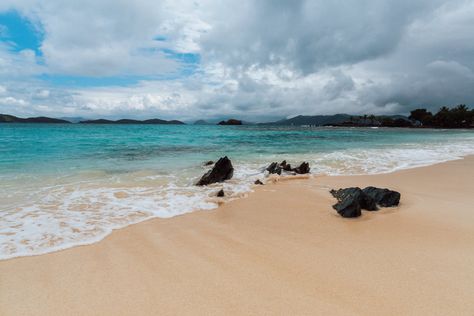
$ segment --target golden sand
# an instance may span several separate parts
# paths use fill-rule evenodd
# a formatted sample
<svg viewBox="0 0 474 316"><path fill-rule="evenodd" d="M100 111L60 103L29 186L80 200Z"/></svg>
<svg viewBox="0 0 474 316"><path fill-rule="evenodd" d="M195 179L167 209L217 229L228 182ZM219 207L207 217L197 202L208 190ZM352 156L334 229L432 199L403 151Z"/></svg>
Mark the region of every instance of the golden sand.
<svg viewBox="0 0 474 316"><path fill-rule="evenodd" d="M213 211L197 212L169 219L155 219L117 231L99 243L41 256L0 261L0 315L323 315L474 315L474 157L462 160L384 175L343 177L321 177L288 181L256 187L256 191L247 198L230 202ZM331 188L368 185L388 187L402 192L402 204L397 208L384 209L378 212L366 212L358 219L342 219L332 209L333 199L327 191Z"/></svg>

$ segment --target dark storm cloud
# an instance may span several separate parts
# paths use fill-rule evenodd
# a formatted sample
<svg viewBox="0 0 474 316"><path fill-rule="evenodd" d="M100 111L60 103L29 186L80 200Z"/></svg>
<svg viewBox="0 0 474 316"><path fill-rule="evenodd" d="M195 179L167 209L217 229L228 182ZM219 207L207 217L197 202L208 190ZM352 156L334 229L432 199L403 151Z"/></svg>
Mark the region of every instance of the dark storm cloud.
<svg viewBox="0 0 474 316"><path fill-rule="evenodd" d="M439 7L442 1L430 0L420 0L378 1L370 0L326 1L319 0L279 1L265 0L261 1L244 1L225 7L219 14L226 17L219 20L204 39L204 51L210 51L213 57L238 65L265 65L285 62L305 74L316 71L321 67L355 63L376 58L387 54L396 48L406 29L415 19Z"/></svg>

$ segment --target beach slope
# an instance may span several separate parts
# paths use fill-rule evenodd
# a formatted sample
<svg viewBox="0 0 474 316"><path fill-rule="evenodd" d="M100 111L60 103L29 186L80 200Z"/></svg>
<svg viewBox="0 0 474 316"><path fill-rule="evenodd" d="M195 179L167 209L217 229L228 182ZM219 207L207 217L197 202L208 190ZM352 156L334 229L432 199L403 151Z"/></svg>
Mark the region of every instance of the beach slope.
<svg viewBox="0 0 474 316"><path fill-rule="evenodd" d="M213 211L197 212L169 219L155 219L116 231L101 242L46 255L0 261L0 315L243 315L280 314L303 315L474 315L474 157L461 160L383 175L342 177L317 177L313 179L285 181L259 187L249 197L228 203ZM402 192L402 203L398 208L384 209L378 212L364 212L361 218L351 220L340 218L330 206L335 202L328 192L332 188L370 185L386 187Z"/></svg>

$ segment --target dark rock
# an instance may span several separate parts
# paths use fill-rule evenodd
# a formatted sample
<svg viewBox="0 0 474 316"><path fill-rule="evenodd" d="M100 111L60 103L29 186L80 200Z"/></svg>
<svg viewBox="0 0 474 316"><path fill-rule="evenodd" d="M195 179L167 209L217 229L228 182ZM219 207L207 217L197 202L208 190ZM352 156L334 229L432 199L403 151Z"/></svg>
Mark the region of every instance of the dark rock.
<svg viewBox="0 0 474 316"><path fill-rule="evenodd" d="M384 188L378 188L370 186L363 189L364 194L369 197L373 199L375 203L383 207L391 207L398 206L400 201L401 193Z"/></svg>
<svg viewBox="0 0 474 316"><path fill-rule="evenodd" d="M231 160L226 156L219 159L211 170L204 174L201 178L196 185L201 186L207 185L218 182L222 182L228 180L232 178L234 169L232 165Z"/></svg>
<svg viewBox="0 0 474 316"><path fill-rule="evenodd" d="M221 189L221 190L217 192L217 197L224 197L225 195L225 193L223 189Z"/></svg>
<svg viewBox="0 0 474 316"><path fill-rule="evenodd" d="M280 163L280 167L285 171L292 171L291 165L286 162L286 160L285 160Z"/></svg>
<svg viewBox="0 0 474 316"><path fill-rule="evenodd" d="M281 175L282 169L278 164L277 162L274 162L270 164L266 169L270 174L276 174Z"/></svg>
<svg viewBox="0 0 474 316"><path fill-rule="evenodd" d="M357 199L347 198L346 199L332 206L338 212L338 214L345 218L353 218L361 216L361 208L360 204Z"/></svg>
<svg viewBox="0 0 474 316"><path fill-rule="evenodd" d="M208 161L204 163L204 166L209 166L214 164L214 162L212 161Z"/></svg>
<svg viewBox="0 0 474 316"><path fill-rule="evenodd" d="M364 191L357 187L348 188L336 190L331 190L330 192L340 203L349 199L354 200L359 204L361 208L370 211L376 211L377 209L376 203L374 199L363 192Z"/></svg>
<svg viewBox="0 0 474 316"><path fill-rule="evenodd" d="M304 162L300 165L292 170L298 174L308 174L310 171L309 163L305 162Z"/></svg>
<svg viewBox="0 0 474 316"><path fill-rule="evenodd" d="M264 185L263 182L262 182L258 179L253 183L256 185Z"/></svg>
<svg viewBox="0 0 474 316"><path fill-rule="evenodd" d="M226 121L222 121L217 124L219 125L242 125L242 121L240 120L232 119L230 119Z"/></svg>

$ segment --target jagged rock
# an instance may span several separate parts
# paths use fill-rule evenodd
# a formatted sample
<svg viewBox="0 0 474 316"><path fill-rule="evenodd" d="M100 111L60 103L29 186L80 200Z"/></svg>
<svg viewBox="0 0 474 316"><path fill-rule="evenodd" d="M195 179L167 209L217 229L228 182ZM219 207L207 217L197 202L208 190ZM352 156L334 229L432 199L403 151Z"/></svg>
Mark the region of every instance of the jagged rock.
<svg viewBox="0 0 474 316"><path fill-rule="evenodd" d="M361 216L361 207L359 202L355 199L350 198L346 198L346 199L332 206L338 212L338 214L345 218L353 218Z"/></svg>
<svg viewBox="0 0 474 316"><path fill-rule="evenodd" d="M274 162L270 164L266 169L270 174L276 174L281 175L282 169L277 162Z"/></svg>
<svg viewBox="0 0 474 316"><path fill-rule="evenodd" d="M285 160L280 163L280 167L285 171L292 171L291 165L286 162L286 160Z"/></svg>
<svg viewBox="0 0 474 316"><path fill-rule="evenodd" d="M217 192L217 197L224 197L225 195L225 193L223 189L221 189L221 190Z"/></svg>
<svg viewBox="0 0 474 316"><path fill-rule="evenodd" d="M204 166L209 166L214 164L214 161L208 161L204 163Z"/></svg>
<svg viewBox="0 0 474 316"><path fill-rule="evenodd" d="M298 174L308 174L310 172L310 168L309 163L305 162L304 162L300 165L292 170Z"/></svg>
<svg viewBox="0 0 474 316"><path fill-rule="evenodd" d="M262 183L258 178L254 183L256 185L264 185L263 181Z"/></svg>
<svg viewBox="0 0 474 316"><path fill-rule="evenodd" d="M196 185L201 186L207 185L218 182L222 182L228 180L232 178L234 169L232 165L231 160L226 156L219 159L211 170L204 174L201 178Z"/></svg>
<svg viewBox="0 0 474 316"><path fill-rule="evenodd" d="M383 207L391 207L398 206L400 201L401 193L384 188L378 188L370 186L363 189L365 195L372 198L375 202L377 204Z"/></svg>
<svg viewBox="0 0 474 316"><path fill-rule="evenodd" d="M350 199L354 200L359 204L361 208L370 211L376 211L377 209L376 203L374 199L363 192L364 191L357 187L352 187L348 188L336 190L331 190L330 193L340 202L347 201L345 200Z"/></svg>
<svg viewBox="0 0 474 316"><path fill-rule="evenodd" d="M332 206L342 217L357 217L361 215L360 209L372 211L378 210L377 205L384 207L398 206L401 194L398 192L387 189L383 189L369 186L362 190L358 187L354 187L336 190L331 190L330 192L339 202Z"/></svg>

